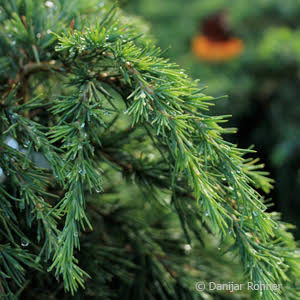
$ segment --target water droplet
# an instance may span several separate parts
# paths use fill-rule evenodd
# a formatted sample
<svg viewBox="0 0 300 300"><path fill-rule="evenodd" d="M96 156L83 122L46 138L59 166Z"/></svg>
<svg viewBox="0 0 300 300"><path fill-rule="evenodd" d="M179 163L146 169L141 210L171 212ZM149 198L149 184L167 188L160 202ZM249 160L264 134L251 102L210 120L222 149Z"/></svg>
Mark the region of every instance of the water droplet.
<svg viewBox="0 0 300 300"><path fill-rule="evenodd" d="M226 178L224 177L221 178L222 181L226 181Z"/></svg>
<svg viewBox="0 0 300 300"><path fill-rule="evenodd" d="M74 232L74 237L78 237L78 232Z"/></svg>
<svg viewBox="0 0 300 300"><path fill-rule="evenodd" d="M254 211L253 214L256 218L258 216L258 212Z"/></svg>
<svg viewBox="0 0 300 300"><path fill-rule="evenodd" d="M22 238L21 245L22 247L26 247L30 244L29 243L27 240L23 239Z"/></svg>
<svg viewBox="0 0 300 300"><path fill-rule="evenodd" d="M190 244L185 244L184 246L184 250L187 254L188 253L190 252L192 248Z"/></svg>
<svg viewBox="0 0 300 300"><path fill-rule="evenodd" d="M82 123L80 126L80 128L84 128L85 127L85 123Z"/></svg>
<svg viewBox="0 0 300 300"><path fill-rule="evenodd" d="M229 186L229 190L233 191L235 189L231 186Z"/></svg>
<svg viewBox="0 0 300 300"><path fill-rule="evenodd" d="M101 189L100 188L96 188L95 192L96 190L96 193L100 193L101 191Z"/></svg>
<svg viewBox="0 0 300 300"><path fill-rule="evenodd" d="M79 170L79 174L84 175L86 174L86 172L84 168L82 168Z"/></svg>
<svg viewBox="0 0 300 300"><path fill-rule="evenodd" d="M78 148L78 150L81 150L82 149L82 145L79 145Z"/></svg>
<svg viewBox="0 0 300 300"><path fill-rule="evenodd" d="M141 98L144 99L146 98L146 96L144 92L143 91L140 95Z"/></svg>
<svg viewBox="0 0 300 300"><path fill-rule="evenodd" d="M51 8L55 5L54 4L52 1L46 1L45 4L46 7Z"/></svg>
<svg viewBox="0 0 300 300"><path fill-rule="evenodd" d="M207 212L206 211L205 216L209 216L209 212Z"/></svg>
<svg viewBox="0 0 300 300"><path fill-rule="evenodd" d="M221 247L216 248L218 249L219 252L221 249Z"/></svg>
<svg viewBox="0 0 300 300"><path fill-rule="evenodd" d="M37 33L36 36L38 39L41 38L41 33Z"/></svg>
<svg viewBox="0 0 300 300"><path fill-rule="evenodd" d="M24 148L28 148L28 147L30 143L29 139L28 141L27 139L23 145Z"/></svg>

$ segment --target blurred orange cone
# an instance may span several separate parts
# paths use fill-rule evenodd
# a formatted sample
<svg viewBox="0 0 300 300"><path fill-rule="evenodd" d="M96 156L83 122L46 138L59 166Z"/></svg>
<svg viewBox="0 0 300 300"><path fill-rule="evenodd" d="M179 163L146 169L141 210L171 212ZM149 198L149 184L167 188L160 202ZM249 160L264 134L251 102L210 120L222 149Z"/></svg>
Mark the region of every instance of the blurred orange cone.
<svg viewBox="0 0 300 300"><path fill-rule="evenodd" d="M207 37L203 35L198 35L193 39L192 44L192 50L195 56L201 59L208 61L214 62L222 61L226 61L238 56L243 52L244 46L243 42L239 39L234 37L228 40L224 41L218 41L212 40Z"/></svg>
<svg viewBox="0 0 300 300"><path fill-rule="evenodd" d="M225 11L221 12L207 18L201 25L201 29L202 33L197 35L192 41L192 50L195 56L200 59L211 62L223 62L234 58L238 56L243 52L244 46L243 41L233 36L231 32L228 28L228 24L227 15Z"/></svg>

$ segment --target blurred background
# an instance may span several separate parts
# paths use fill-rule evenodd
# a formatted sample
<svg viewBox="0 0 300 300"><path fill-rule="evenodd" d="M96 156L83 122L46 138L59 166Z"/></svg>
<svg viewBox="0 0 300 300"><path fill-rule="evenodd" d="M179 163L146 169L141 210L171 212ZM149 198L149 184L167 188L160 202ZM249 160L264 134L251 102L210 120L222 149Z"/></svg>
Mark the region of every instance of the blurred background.
<svg viewBox="0 0 300 300"><path fill-rule="evenodd" d="M168 49L165 55L175 61L185 69L187 73L195 79L199 78L201 87L207 86L206 94L216 96L229 95L228 99L219 99L210 114L232 114L227 127L238 127L238 134L226 138L242 147L254 145L262 162L266 164L266 169L275 181L274 190L265 198L272 197L275 205L271 208L282 212L283 220L291 222L297 226L296 237L300 239L300 204L299 200L300 188L300 85L300 0L254 0L250 1L238 0L150 0L120 0L122 8L133 15L141 16L148 22L151 34L156 38L159 46L163 49Z"/></svg>

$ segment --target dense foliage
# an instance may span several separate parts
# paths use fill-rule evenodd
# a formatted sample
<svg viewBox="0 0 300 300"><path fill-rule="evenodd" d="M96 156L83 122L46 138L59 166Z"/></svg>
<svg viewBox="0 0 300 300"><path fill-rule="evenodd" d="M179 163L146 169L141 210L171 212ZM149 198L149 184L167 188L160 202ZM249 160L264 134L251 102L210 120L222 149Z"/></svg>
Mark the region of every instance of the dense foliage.
<svg viewBox="0 0 300 300"><path fill-rule="evenodd" d="M257 0L247 2L240 0L227 1L223 0L200 1L191 0L188 5L182 0L151 1L143 0L122 1L125 8L132 13L144 16L151 26L151 30L162 48L169 48L167 55L175 60L188 71L192 77L201 79L201 86L208 86L207 92L215 96L228 94L230 99L217 102L214 110L215 114L231 114L230 125L238 127L238 134L229 139L245 148L253 143L260 156L266 164L276 182L275 189L270 193L277 207L283 214L283 219L295 223L299 229L300 223L298 213L300 208L298 199L300 191L300 133L299 129L300 111L298 96L300 92L299 88L300 46L299 31L300 5L299 1ZM228 26L233 35L242 40L244 45L244 51L239 57L219 63L213 63L203 60L198 60L192 52L192 41L197 35L201 34L203 21L208 17L225 10L229 21ZM300 238L300 232L297 228L296 237Z"/></svg>
<svg viewBox="0 0 300 300"><path fill-rule="evenodd" d="M253 291L250 297L262 299L298 299L300 294L297 285L300 269L300 256L292 235L287 231L293 227L281 221L278 213L266 212L269 205L261 193L270 191L272 181L252 157L254 150L240 148L224 139L225 134L234 133L235 129L220 126L226 122L227 116L210 116L208 109L216 99L205 95L197 82L188 77L182 69L162 56L161 50L154 45L140 20L126 17L108 4L96 0L82 1L1 0L0 39L1 89L0 112L0 164L1 170L0 197L0 292L9 299L17 297L35 299L82 297L102 299L217 299L246 297L251 290L229 295L226 291L197 291L194 283L198 281L273 283L283 285L280 290Z"/></svg>

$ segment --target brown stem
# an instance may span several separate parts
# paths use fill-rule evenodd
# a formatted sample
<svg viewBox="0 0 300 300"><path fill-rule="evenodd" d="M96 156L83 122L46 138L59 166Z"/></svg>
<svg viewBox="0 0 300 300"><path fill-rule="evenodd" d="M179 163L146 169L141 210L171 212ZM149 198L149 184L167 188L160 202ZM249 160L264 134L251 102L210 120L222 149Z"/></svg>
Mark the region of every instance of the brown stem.
<svg viewBox="0 0 300 300"><path fill-rule="evenodd" d="M22 67L20 73L17 75L16 82L21 84L21 87L20 96L23 100L23 103L26 103L29 99L29 95L28 91L29 85L29 77L33 74L39 72L48 72L53 71L58 72L62 72L62 66L57 65L53 63L51 61L49 62L35 63L31 62ZM24 116L29 117L29 112L27 111L26 110Z"/></svg>
<svg viewBox="0 0 300 300"><path fill-rule="evenodd" d="M62 72L63 70L63 66L61 65L62 66L52 63L52 61L50 62L42 62L38 64L39 63L33 63L31 62L27 64L22 68L21 77L20 79L22 80L22 78L28 78L31 74L39 72L50 72L48 71Z"/></svg>
<svg viewBox="0 0 300 300"><path fill-rule="evenodd" d="M115 159L107 153L101 150L99 150L99 152L101 155L102 156L107 160L122 168L124 170L128 172L131 172L133 168L131 164L126 164L119 161Z"/></svg>

